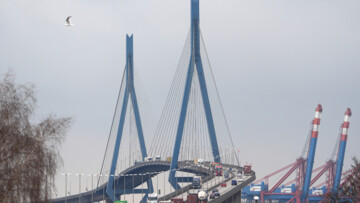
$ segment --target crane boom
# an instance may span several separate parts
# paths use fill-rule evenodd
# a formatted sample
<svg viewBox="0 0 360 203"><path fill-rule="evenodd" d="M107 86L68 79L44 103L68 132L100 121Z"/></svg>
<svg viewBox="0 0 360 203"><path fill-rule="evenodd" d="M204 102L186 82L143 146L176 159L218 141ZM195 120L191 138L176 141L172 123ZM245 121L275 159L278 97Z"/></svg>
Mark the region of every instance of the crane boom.
<svg viewBox="0 0 360 203"><path fill-rule="evenodd" d="M315 116L313 123L312 136L311 134L310 146L308 156L306 161L307 163L306 168L306 172L304 182L300 199L302 202L307 199L309 191L311 179L312 172L315 154L317 141L318 135L318 130L320 123L320 118L322 111L322 106L319 104L316 109Z"/></svg>
<svg viewBox="0 0 360 203"><path fill-rule="evenodd" d="M345 113L345 114L343 123L341 127L342 127L341 136L339 146L338 154L336 164L336 170L333 188L332 187L333 193L335 196L338 192L339 186L340 184L342 171L344 158L347 140L348 133L348 129L350 124L350 118L352 113L350 108L349 107Z"/></svg>

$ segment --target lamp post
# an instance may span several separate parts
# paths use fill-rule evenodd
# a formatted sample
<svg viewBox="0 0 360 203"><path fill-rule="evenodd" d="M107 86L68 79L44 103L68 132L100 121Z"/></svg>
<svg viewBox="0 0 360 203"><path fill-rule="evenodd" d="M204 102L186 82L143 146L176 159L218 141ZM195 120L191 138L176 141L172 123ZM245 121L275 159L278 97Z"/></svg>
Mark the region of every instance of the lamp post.
<svg viewBox="0 0 360 203"><path fill-rule="evenodd" d="M126 197L125 199L126 195L125 197L126 193L126 174L122 174L124 175L124 201L126 201Z"/></svg>
<svg viewBox="0 0 360 203"><path fill-rule="evenodd" d="M71 195L71 185L72 181L69 181L70 186L69 195Z"/></svg>
<svg viewBox="0 0 360 203"><path fill-rule="evenodd" d="M159 195L159 191L158 186L159 188L158 183L159 185L158 178L158 174L160 173L156 173L157 183L157 187L156 191L157 195Z"/></svg>
<svg viewBox="0 0 360 203"><path fill-rule="evenodd" d="M88 176L91 176L91 187L92 185L91 190L92 192L91 197L93 203L93 189L94 191L93 186L93 178L94 174L88 174ZM95 173L95 175L96 175L96 174Z"/></svg>
<svg viewBox="0 0 360 203"><path fill-rule="evenodd" d="M84 174L78 173L80 174L74 174L79 176L79 203L81 203L81 176L84 175L86 174Z"/></svg>
<svg viewBox="0 0 360 203"><path fill-rule="evenodd" d="M105 201L105 187L103 187L103 198ZM106 180L108 180L108 178L106 178L110 176L106 174L104 174L104 175Z"/></svg>
<svg viewBox="0 0 360 203"><path fill-rule="evenodd" d="M166 174L164 170L164 191L163 189L164 197L166 193L165 190L165 178Z"/></svg>
<svg viewBox="0 0 360 203"><path fill-rule="evenodd" d="M116 202L115 195L116 191L115 184L115 175L109 175L113 177L113 183L114 189L114 193L113 197Z"/></svg>
<svg viewBox="0 0 360 203"><path fill-rule="evenodd" d="M141 174L142 178L142 203L143 201L143 183L144 185L143 180L143 175L145 174Z"/></svg>
<svg viewBox="0 0 360 203"><path fill-rule="evenodd" d="M72 174L70 173L63 173L60 175L64 175L65 177L65 203L67 203L67 176Z"/></svg>
<svg viewBox="0 0 360 203"><path fill-rule="evenodd" d="M182 179L181 188L183 188L183 181L184 183L183 179L184 175L182 174L184 173L182 169L181 173L182 175ZM182 194L181 197L183 197L183 193L180 194Z"/></svg>
<svg viewBox="0 0 360 203"><path fill-rule="evenodd" d="M133 182L132 183L132 190L133 198L133 202L135 202L134 199L134 175L136 174L131 174Z"/></svg>

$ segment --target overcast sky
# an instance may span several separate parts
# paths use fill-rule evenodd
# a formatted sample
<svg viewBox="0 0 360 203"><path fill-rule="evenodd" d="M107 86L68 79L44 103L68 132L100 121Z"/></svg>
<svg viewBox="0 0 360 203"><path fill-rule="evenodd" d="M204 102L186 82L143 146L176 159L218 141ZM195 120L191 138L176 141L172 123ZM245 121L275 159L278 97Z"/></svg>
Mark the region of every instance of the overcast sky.
<svg viewBox="0 0 360 203"><path fill-rule="evenodd" d="M300 154L318 103L324 105L314 166L320 166L330 157L346 108L350 107L353 112L350 127L344 169L348 169L353 156L360 157L360 97L359 93L360 59L360 2L356 0L342 1L277 1L200 0L201 28L225 112L236 147L240 149L241 161L251 163L259 178L294 161ZM61 150L64 166L58 171L76 173L99 173L115 106L125 61L125 33L134 33L134 52L135 66L145 87L150 102L158 119L169 90L190 24L190 0L112 0L98 1L92 0L62 1L35 0L0 0L0 75L11 69L17 74L18 83L35 83L38 102L37 120L52 112L60 116L74 116L74 123ZM65 18L71 14L74 27L64 27Z"/></svg>

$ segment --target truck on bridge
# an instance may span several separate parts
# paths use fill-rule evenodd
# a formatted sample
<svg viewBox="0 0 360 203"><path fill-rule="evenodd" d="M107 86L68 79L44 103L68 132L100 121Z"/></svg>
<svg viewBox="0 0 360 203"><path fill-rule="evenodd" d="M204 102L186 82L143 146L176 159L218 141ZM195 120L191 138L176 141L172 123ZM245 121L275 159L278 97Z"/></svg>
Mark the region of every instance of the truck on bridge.
<svg viewBox="0 0 360 203"><path fill-rule="evenodd" d="M244 165L244 175L251 175L251 165Z"/></svg>
<svg viewBox="0 0 360 203"><path fill-rule="evenodd" d="M197 192L191 192L191 190L187 196L187 198L186 202L189 203L207 203L208 201L208 196L206 192L202 190Z"/></svg>
<svg viewBox="0 0 360 203"><path fill-rule="evenodd" d="M215 169L218 164L219 166L219 163L214 163L216 162L212 163L211 162L211 167L213 172L215 173Z"/></svg>
<svg viewBox="0 0 360 203"><path fill-rule="evenodd" d="M217 165L215 168L216 177L217 176L222 176L222 170L223 170L221 165Z"/></svg>
<svg viewBox="0 0 360 203"><path fill-rule="evenodd" d="M196 176L193 178L192 187L194 189L201 189L202 185L202 181L201 176Z"/></svg>

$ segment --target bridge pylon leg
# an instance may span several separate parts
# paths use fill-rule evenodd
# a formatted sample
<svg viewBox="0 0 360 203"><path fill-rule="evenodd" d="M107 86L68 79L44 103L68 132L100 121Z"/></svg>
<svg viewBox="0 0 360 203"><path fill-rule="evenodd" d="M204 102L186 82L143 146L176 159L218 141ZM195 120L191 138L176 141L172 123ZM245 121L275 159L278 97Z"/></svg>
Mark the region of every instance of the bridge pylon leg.
<svg viewBox="0 0 360 203"><path fill-rule="evenodd" d="M109 177L106 189L106 193L109 198L114 202L119 198L115 195L116 193L114 185L114 178L118 174L115 174L117 164L118 160L119 150L123 132L125 120L127 106L130 99L132 105L135 117L136 128L137 130L139 143L141 151L143 161L147 154L146 147L144 138L139 110L137 100L135 89L134 80L133 43L133 35L129 36L127 34L126 39L126 61L125 74L124 80L126 80L125 92L123 98L118 98L123 100L118 128L116 136L115 144L113 154L109 176ZM147 182L148 188L153 188L151 179Z"/></svg>
<svg viewBox="0 0 360 203"><path fill-rule="evenodd" d="M178 159L180 151L181 142L183 134L185 123L187 111L188 104L190 95L191 85L193 78L195 67L197 72L200 87L204 110L205 110L207 126L211 144L213 156L215 162L220 162L220 158L219 151L213 118L208 94L200 51L200 42L199 13L199 0L190 0L191 2L191 53L186 79L182 103L179 120L176 136L172 159L170 168L169 179L170 184L176 189L181 187L176 183L176 179L175 175L178 164Z"/></svg>
<svg viewBox="0 0 360 203"><path fill-rule="evenodd" d="M171 170L173 171L170 171L169 178L168 180L171 185L175 190L180 189L181 189L181 186L177 183L176 179L177 180L175 176L175 170Z"/></svg>

